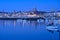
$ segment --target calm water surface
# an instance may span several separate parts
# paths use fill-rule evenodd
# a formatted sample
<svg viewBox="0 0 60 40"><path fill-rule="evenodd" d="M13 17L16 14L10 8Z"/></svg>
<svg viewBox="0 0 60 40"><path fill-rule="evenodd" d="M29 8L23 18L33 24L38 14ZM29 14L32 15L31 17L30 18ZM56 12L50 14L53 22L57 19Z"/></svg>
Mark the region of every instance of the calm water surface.
<svg viewBox="0 0 60 40"><path fill-rule="evenodd" d="M43 21L37 20L38 21L35 20L31 21L33 20L28 21L30 20L0 20L0 40L59 40L60 35L59 37L60 33L59 32L55 32L47 30L46 27L47 27L46 24L48 24ZM59 25L58 23L57 28Z"/></svg>

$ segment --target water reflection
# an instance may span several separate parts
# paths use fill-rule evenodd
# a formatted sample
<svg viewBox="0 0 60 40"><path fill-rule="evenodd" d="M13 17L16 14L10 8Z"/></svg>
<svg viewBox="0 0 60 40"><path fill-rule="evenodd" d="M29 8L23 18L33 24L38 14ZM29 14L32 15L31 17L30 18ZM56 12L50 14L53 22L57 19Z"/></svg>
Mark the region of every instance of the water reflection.
<svg viewBox="0 0 60 40"><path fill-rule="evenodd" d="M35 27L36 30L39 24L40 25L39 23L41 23L36 20L22 20L18 19L20 20L0 20L1 23L0 24L2 24L1 27L2 25L4 29L6 27L13 26L15 29L15 27L21 25L19 26L24 28L26 26L24 25L31 26Z"/></svg>

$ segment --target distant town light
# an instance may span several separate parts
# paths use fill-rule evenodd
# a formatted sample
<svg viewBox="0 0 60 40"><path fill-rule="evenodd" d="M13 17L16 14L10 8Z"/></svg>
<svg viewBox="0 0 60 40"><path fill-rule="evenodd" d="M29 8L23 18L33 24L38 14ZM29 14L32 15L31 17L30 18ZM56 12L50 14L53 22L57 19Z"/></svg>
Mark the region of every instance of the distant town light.
<svg viewBox="0 0 60 40"><path fill-rule="evenodd" d="M38 15L34 14L32 15L26 15L29 17L34 17Z"/></svg>

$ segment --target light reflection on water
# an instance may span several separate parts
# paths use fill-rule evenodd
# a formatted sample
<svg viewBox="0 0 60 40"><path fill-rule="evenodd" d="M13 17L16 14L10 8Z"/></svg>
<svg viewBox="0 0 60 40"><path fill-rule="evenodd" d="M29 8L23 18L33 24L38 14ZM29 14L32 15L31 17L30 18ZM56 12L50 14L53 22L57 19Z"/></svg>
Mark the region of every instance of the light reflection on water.
<svg viewBox="0 0 60 40"><path fill-rule="evenodd" d="M60 33L60 32L56 32L48 30L45 28L47 27L45 21L41 20L22 20L18 19L20 20L0 20L0 39L3 40L60 40L59 38L60 36L59 37ZM55 22L55 24L59 24L56 22ZM46 22L48 22L47 20ZM58 26L59 26L60 25L58 25Z"/></svg>

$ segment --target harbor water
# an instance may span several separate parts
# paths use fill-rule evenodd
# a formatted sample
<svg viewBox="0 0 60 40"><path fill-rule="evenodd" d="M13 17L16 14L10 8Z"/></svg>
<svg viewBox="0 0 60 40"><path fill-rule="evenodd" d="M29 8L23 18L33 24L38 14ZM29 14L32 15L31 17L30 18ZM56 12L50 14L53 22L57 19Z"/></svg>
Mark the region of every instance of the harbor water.
<svg viewBox="0 0 60 40"><path fill-rule="evenodd" d="M47 19L46 21L42 20L38 19L40 20L23 20L20 19L16 20L0 20L0 40L60 40L60 32L58 32L55 30L54 29L52 30L47 29L48 26L46 26L50 23L49 22ZM60 24L58 21L58 20L54 20L54 26L56 26L59 30L58 26L59 28Z"/></svg>

